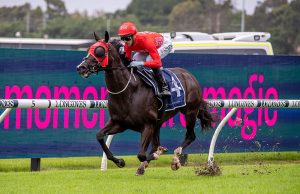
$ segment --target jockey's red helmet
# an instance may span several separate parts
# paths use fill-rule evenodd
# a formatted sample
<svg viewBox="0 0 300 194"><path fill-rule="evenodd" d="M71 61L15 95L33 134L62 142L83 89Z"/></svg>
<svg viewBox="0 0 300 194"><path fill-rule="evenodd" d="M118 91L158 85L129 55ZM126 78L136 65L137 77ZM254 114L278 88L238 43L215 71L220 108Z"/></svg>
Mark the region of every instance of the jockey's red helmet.
<svg viewBox="0 0 300 194"><path fill-rule="evenodd" d="M126 22L124 23L119 27L118 34L119 36L134 35L137 33L137 29L134 23L130 22Z"/></svg>

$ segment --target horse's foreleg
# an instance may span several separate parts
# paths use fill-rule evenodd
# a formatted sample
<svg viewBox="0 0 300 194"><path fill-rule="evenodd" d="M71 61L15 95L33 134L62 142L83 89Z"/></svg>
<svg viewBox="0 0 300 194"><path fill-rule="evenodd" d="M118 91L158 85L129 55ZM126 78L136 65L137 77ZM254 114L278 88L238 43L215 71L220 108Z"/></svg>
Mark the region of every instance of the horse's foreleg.
<svg viewBox="0 0 300 194"><path fill-rule="evenodd" d="M141 163L141 164L137 170L136 173L137 176L142 175L144 174L145 170L148 166L149 162L147 161L148 159L146 155L146 152L148 147L150 143L153 139L153 137L155 129L153 126L144 126L146 127L142 130L141 139L140 151L138 155L137 156Z"/></svg>
<svg viewBox="0 0 300 194"><path fill-rule="evenodd" d="M158 129L154 134L151 142L152 146L152 148L147 159L147 161L141 162L140 166L139 167L136 172L136 174L137 176L145 174L144 173L146 168L148 167L151 160L157 160L161 154L162 154L167 151L167 148L160 146L160 141L159 137L160 129Z"/></svg>
<svg viewBox="0 0 300 194"><path fill-rule="evenodd" d="M149 163L148 161L143 161L145 162L141 162L141 163L137 170L135 175L138 176L143 175L145 173L145 169L148 167Z"/></svg>
<svg viewBox="0 0 300 194"><path fill-rule="evenodd" d="M145 174L144 173L146 168L148 167L151 160L157 160L161 154L165 153L166 151L167 153L167 148L161 146L157 146L157 147L156 151L152 153L150 151L150 155L147 159L147 161L141 162L141 163L138 169L137 170L136 174L137 176Z"/></svg>
<svg viewBox="0 0 300 194"><path fill-rule="evenodd" d="M110 121L104 128L97 133L96 137L106 155L108 160L110 160L114 162L117 166L121 168L125 166L125 161L122 159L115 158L112 153L107 146L104 140L104 137L107 135L115 134L123 131L123 130L120 125L116 124L115 124Z"/></svg>
<svg viewBox="0 0 300 194"><path fill-rule="evenodd" d="M140 151L138 155L137 156L141 163L142 162L143 162L147 160L146 152L148 147L150 143L153 138L155 128L154 130L153 126L145 126L145 127L142 131L141 138Z"/></svg>

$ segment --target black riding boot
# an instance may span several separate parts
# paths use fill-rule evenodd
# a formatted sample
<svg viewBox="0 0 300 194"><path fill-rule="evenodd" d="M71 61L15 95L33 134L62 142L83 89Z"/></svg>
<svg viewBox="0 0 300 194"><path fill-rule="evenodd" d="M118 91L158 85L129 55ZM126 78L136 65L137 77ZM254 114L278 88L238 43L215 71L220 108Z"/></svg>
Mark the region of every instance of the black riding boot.
<svg viewBox="0 0 300 194"><path fill-rule="evenodd" d="M165 79L162 74L162 71L159 69L153 69L153 70L155 77L156 80L159 86L160 91L161 91L160 95L163 96L170 96L171 94L169 90L168 86Z"/></svg>

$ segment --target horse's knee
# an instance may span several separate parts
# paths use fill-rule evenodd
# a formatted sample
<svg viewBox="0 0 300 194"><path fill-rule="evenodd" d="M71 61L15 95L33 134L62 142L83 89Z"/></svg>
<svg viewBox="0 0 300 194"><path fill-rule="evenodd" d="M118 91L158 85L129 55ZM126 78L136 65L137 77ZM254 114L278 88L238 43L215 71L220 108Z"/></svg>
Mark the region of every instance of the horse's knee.
<svg viewBox="0 0 300 194"><path fill-rule="evenodd" d="M194 141L195 141L196 137L195 133L187 133L184 141L181 145L182 148L185 148L189 145Z"/></svg>
<svg viewBox="0 0 300 194"><path fill-rule="evenodd" d="M190 142L191 142L195 141L196 137L195 133L192 131L186 133L186 138L185 139L189 141Z"/></svg>
<svg viewBox="0 0 300 194"><path fill-rule="evenodd" d="M137 156L140 162L143 162L147 160L147 156L144 154L138 154Z"/></svg>
<svg viewBox="0 0 300 194"><path fill-rule="evenodd" d="M99 140L103 139L105 135L100 131L96 134L96 139Z"/></svg>

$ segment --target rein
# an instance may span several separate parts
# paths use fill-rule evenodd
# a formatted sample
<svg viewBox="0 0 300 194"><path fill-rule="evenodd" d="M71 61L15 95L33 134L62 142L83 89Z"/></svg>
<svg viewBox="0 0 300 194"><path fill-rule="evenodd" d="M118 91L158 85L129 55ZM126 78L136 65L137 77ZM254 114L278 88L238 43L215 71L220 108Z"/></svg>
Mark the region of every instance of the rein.
<svg viewBox="0 0 300 194"><path fill-rule="evenodd" d="M131 68L131 72L130 77L126 85L121 91L117 92L113 92L111 91L107 88L108 93L115 95L119 94L125 91L127 88L131 80L132 76L133 76L136 82L136 79L133 73L133 68Z"/></svg>
<svg viewBox="0 0 300 194"><path fill-rule="evenodd" d="M98 63L94 66L92 68L90 71L93 73L98 73L98 71L100 71L104 70L104 71L108 70L121 69L126 69L129 67L115 67L107 66L103 67L102 64L103 60L98 60L93 54L93 57L97 59ZM125 91L127 88L131 80L132 76L133 76L136 82L136 78L133 72L133 68L131 68L131 71L129 79L126 85L121 91L117 92L113 92L111 91L107 88L108 93L111 94L116 95L121 93ZM111 44L109 43L106 44L107 48L107 54L108 56L111 51L111 47L110 49ZM112 57L112 61L114 61L114 57ZM106 57L108 57L107 55Z"/></svg>

